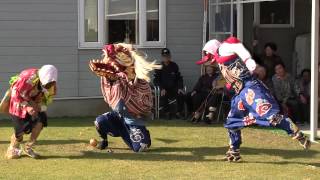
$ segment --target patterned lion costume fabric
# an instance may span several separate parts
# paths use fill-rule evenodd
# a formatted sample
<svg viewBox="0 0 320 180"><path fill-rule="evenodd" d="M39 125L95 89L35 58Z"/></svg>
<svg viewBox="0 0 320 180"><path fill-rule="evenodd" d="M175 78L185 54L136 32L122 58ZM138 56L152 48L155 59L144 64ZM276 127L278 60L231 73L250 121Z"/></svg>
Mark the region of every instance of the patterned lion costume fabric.
<svg viewBox="0 0 320 180"><path fill-rule="evenodd" d="M104 46L103 50L104 56L102 60L92 60L88 63L90 68L96 75L101 77L101 89L105 100L113 110L100 115L96 118L95 122L96 129L102 139L97 148L102 150L108 147L107 136L121 137L128 146L135 152L146 151L151 145L151 140L149 131L142 120L150 114L153 103L151 88L149 84L150 79L149 72L155 69L161 68L161 66L154 63L156 62L148 62L143 54L133 49L131 45L125 44L112 44Z"/></svg>
<svg viewBox="0 0 320 180"><path fill-rule="evenodd" d="M101 88L105 101L109 104L112 109L114 109L120 99L124 100L129 112L137 116L142 116L150 113L153 104L151 90L149 83L150 79L149 74L152 70L161 68L161 66L154 63L156 62L148 62L142 53L133 49L132 45L120 43L118 44L112 44L104 46L103 51L104 58L100 60L92 60L89 62L89 66L92 72L101 77Z"/></svg>

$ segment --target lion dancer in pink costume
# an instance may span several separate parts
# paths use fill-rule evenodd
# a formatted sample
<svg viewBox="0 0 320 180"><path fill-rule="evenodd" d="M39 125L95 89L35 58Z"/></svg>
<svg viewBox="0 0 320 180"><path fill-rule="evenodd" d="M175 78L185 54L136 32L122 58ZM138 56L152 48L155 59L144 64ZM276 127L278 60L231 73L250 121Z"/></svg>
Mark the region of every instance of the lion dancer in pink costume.
<svg viewBox="0 0 320 180"><path fill-rule="evenodd" d="M242 142L241 133L242 128L255 124L260 126L273 127L279 128L285 130L292 138L297 140L304 149L308 149L311 144L307 137L302 133L289 117L280 113L280 106L263 83L259 81L252 75L256 67L256 63L251 57L250 53L246 50L242 43L235 37L230 37L221 43L214 39L207 42L203 48L204 56L197 64L202 64L208 61L212 63L217 62L222 74L227 82L227 88L233 88L236 93L231 102L231 109L227 117L227 120L224 126L228 129L230 141L230 145L229 149L226 153L225 160L232 161L238 161L241 159L240 152L240 146Z"/></svg>
<svg viewBox="0 0 320 180"><path fill-rule="evenodd" d="M152 70L161 68L161 66L151 62L146 61L144 54L141 53L133 48L132 45L119 43L106 45L103 49L104 56L102 60L92 60L89 64L90 69L97 75L101 77L101 89L106 103L110 106L111 110L110 111L98 116L95 121L95 124L97 131L102 139L98 146L98 148L102 150L108 148L108 136L117 137L121 137L131 150L138 152L146 150L151 144L150 134L145 125L144 120L150 115L152 106L153 106L151 88L149 84L150 79L149 74Z"/></svg>
<svg viewBox="0 0 320 180"><path fill-rule="evenodd" d="M25 143L23 150L25 154L33 158L39 158L40 156L38 153L34 152L33 147L43 128L47 126L47 106L53 101L53 97L56 93L57 85L58 71L54 65L43 65L40 69L32 68L24 70L18 75L11 78L10 83L11 94L10 101L9 114L14 127L14 133L11 137L11 141L6 154L6 158L11 159L20 158L21 153L20 144L22 143L24 134L30 134L30 140Z"/></svg>

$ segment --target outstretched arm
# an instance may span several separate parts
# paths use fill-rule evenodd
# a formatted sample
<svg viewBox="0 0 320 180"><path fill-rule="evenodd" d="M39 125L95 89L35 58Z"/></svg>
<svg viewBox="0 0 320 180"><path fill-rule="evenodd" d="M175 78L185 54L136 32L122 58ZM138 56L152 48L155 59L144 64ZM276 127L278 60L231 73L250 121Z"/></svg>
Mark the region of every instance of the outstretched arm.
<svg viewBox="0 0 320 180"><path fill-rule="evenodd" d="M242 43L239 43L235 44L229 44L233 47L229 49L233 50L242 60L243 60L250 72L253 72L256 68L256 62L252 59L251 55L248 50L244 47Z"/></svg>
<svg viewBox="0 0 320 180"><path fill-rule="evenodd" d="M254 71L256 67L256 63L252 58L250 53L249 52L240 41L240 40L234 37L230 37L220 46L219 50L219 54L225 56L236 54L241 58L246 65L250 72L252 72Z"/></svg>

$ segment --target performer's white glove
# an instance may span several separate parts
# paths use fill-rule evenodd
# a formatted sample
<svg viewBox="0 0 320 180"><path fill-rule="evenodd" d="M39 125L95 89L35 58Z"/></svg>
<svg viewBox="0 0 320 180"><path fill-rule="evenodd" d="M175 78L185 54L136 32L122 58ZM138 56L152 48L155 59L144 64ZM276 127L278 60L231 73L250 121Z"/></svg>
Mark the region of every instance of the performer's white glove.
<svg viewBox="0 0 320 180"><path fill-rule="evenodd" d="M250 58L250 59L247 60L245 64L246 64L246 66L251 73L252 74L256 68L256 66L257 66L255 61L254 60Z"/></svg>

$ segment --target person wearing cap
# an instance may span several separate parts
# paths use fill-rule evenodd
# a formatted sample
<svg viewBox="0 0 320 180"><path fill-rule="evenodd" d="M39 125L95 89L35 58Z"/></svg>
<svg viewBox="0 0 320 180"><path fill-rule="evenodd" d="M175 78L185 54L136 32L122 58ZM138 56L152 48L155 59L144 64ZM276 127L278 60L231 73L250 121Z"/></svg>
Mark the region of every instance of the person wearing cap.
<svg viewBox="0 0 320 180"><path fill-rule="evenodd" d="M221 72L227 83L227 87L232 89L236 92L231 101L231 108L224 126L228 129L230 142L228 151L226 153L225 160L232 161L238 161L241 159L240 152L240 146L242 142L241 133L242 128L252 125L256 125L270 127L276 127L286 131L288 135L297 140L304 149L310 148L311 144L309 140L292 121L290 118L285 115L280 113L280 109L279 105L268 89L260 82L253 75L257 65L248 51L238 39L234 37L230 37L221 43L214 39L207 42L203 48L204 56L197 64L202 64L209 61L212 63L218 63Z"/></svg>
<svg viewBox="0 0 320 180"><path fill-rule="evenodd" d="M161 91L160 95L161 95L160 101L161 105L161 106L165 107L163 112L168 112L173 109L171 107L169 111L169 99L171 100L176 99L177 101L177 113L175 114L177 118L181 118L181 113L183 109L184 98L183 83L183 79L179 71L179 68L177 64L171 60L171 54L169 49L165 48L161 50L162 60L162 69L156 70L155 69L154 80L154 85L160 87ZM169 119L170 119L174 112L170 112L169 115Z"/></svg>
<svg viewBox="0 0 320 180"><path fill-rule="evenodd" d="M9 159L19 158L22 152L19 145L23 140L23 135L31 133L30 140L26 143L22 151L27 155L33 158L37 158L40 156L32 150L33 147L43 127L47 127L47 116L46 112L48 104L52 102L52 98L56 93L56 87L58 72L55 66L51 65L44 65L39 69L33 68L24 70L18 75L11 78L10 82L11 98L10 96L9 114L14 126L14 133L11 137L11 141L7 151L6 156Z"/></svg>

